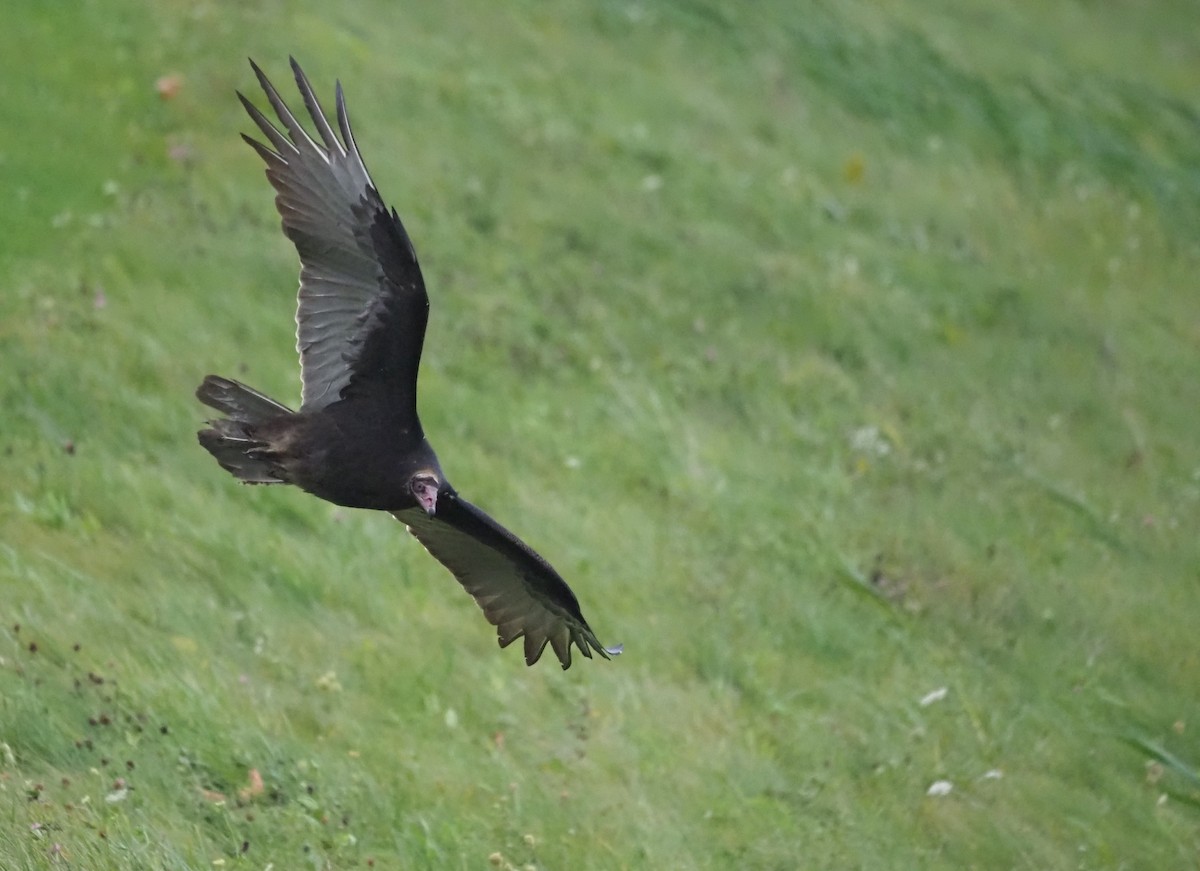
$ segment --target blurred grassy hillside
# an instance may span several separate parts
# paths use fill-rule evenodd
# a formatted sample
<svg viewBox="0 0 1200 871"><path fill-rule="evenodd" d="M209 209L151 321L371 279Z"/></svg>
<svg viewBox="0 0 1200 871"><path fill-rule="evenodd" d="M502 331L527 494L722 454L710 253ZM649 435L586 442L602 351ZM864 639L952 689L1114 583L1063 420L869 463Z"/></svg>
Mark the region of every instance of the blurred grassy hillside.
<svg viewBox="0 0 1200 871"><path fill-rule="evenodd" d="M1200 291L1200 46L1192 3L658 3L260 3L78 1L7 8L0 40L0 602L0 860L3 868L1193 868L1200 851ZM246 55L285 86L288 53L298 57L328 105L340 77L366 163L418 246L433 304L421 381L423 422L456 486L541 551L567 576L600 638L627 648L617 661L523 667L449 575L387 516L337 509L292 490L240 487L194 443L204 413L191 394L206 372L236 376L289 403L299 397L292 318L296 270L234 90L258 100Z"/></svg>

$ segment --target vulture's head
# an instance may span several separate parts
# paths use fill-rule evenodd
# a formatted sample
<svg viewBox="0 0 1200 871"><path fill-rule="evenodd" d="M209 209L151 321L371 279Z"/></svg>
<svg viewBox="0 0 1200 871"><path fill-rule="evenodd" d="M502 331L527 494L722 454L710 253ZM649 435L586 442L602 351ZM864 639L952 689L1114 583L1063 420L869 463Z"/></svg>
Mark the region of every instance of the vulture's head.
<svg viewBox="0 0 1200 871"><path fill-rule="evenodd" d="M409 487L411 493L418 505L431 517L436 513L438 495L440 488L440 482L438 477L430 471L419 471L410 478Z"/></svg>

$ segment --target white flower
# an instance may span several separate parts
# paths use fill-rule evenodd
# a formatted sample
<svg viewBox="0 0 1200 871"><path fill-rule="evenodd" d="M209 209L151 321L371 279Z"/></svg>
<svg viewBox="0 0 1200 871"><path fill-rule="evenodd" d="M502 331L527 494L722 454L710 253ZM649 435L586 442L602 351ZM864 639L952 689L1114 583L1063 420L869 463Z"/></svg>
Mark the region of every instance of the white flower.
<svg viewBox="0 0 1200 871"><path fill-rule="evenodd" d="M876 425L867 425L854 430L850 437L850 445L853 450L862 454L880 457L888 455L891 450L891 444Z"/></svg>
<svg viewBox="0 0 1200 871"><path fill-rule="evenodd" d="M947 795L953 790L953 784L947 780L939 780L932 783L927 790L927 796L938 797Z"/></svg>

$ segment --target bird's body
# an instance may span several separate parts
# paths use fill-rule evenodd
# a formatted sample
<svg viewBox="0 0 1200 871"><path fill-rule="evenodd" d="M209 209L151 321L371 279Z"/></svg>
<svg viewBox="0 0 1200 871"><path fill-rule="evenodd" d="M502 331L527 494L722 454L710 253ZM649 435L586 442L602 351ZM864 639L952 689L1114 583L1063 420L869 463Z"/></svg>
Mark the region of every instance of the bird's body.
<svg viewBox="0 0 1200 871"><path fill-rule="evenodd" d="M222 461L218 451L225 447L229 454L228 471L250 483L287 483L334 504L352 508L397 511L419 506L408 485L414 475L424 470L445 480L436 456L418 424L403 419L383 405L350 397L309 412L296 412L276 406L269 415L256 415L239 409L236 398L252 391L243 384L210 375L198 391L203 402L231 414L233 422L219 421L200 433L200 442Z"/></svg>
<svg viewBox="0 0 1200 871"><path fill-rule="evenodd" d="M285 233L296 246L302 264L297 318L303 392L298 412L236 381L209 375L197 390L199 400L224 414L199 433L199 441L227 470L247 484L289 483L336 505L390 511L457 577L497 628L501 647L524 637L525 659L531 666L549 644L565 669L570 665L572 644L589 658L594 651L607 658L621 649L602 647L581 614L575 595L550 565L523 542L457 494L445 476L417 416L417 378L429 303L413 246L396 212L385 207L355 145L339 84L337 91L337 134L324 115L302 70L292 61L295 80L321 142L312 140L256 65L254 70L285 131L281 132L243 96L238 96L272 147L244 136L265 161Z"/></svg>

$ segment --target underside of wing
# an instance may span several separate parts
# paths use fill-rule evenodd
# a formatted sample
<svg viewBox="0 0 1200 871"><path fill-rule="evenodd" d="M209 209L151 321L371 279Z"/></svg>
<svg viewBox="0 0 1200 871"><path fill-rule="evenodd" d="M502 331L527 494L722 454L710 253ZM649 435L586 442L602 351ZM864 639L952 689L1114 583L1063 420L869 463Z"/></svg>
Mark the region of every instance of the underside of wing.
<svg viewBox="0 0 1200 871"><path fill-rule="evenodd" d="M416 376L427 318L428 300L412 244L396 213L385 208L354 141L340 84L336 89L337 130L330 124L301 68L291 60L295 81L320 141L310 136L260 69L252 63L253 69L282 128L277 127L240 93L239 98L269 144L245 137L267 164L267 176L277 193L276 202L285 234L294 242L301 261L297 314L297 341L302 371L302 411L313 411L338 400L354 379L386 379L392 401L415 415Z"/></svg>
<svg viewBox="0 0 1200 871"><path fill-rule="evenodd" d="M565 582L545 560L482 511L454 494L443 493L438 497L437 512L432 518L419 508L394 513L430 553L450 571L479 604L488 620L496 627L501 648L523 637L526 664L533 666L549 643L564 669L570 667L572 644L590 659L593 651L607 659L622 652L620 647L607 648L602 646L582 615L576 598Z"/></svg>

